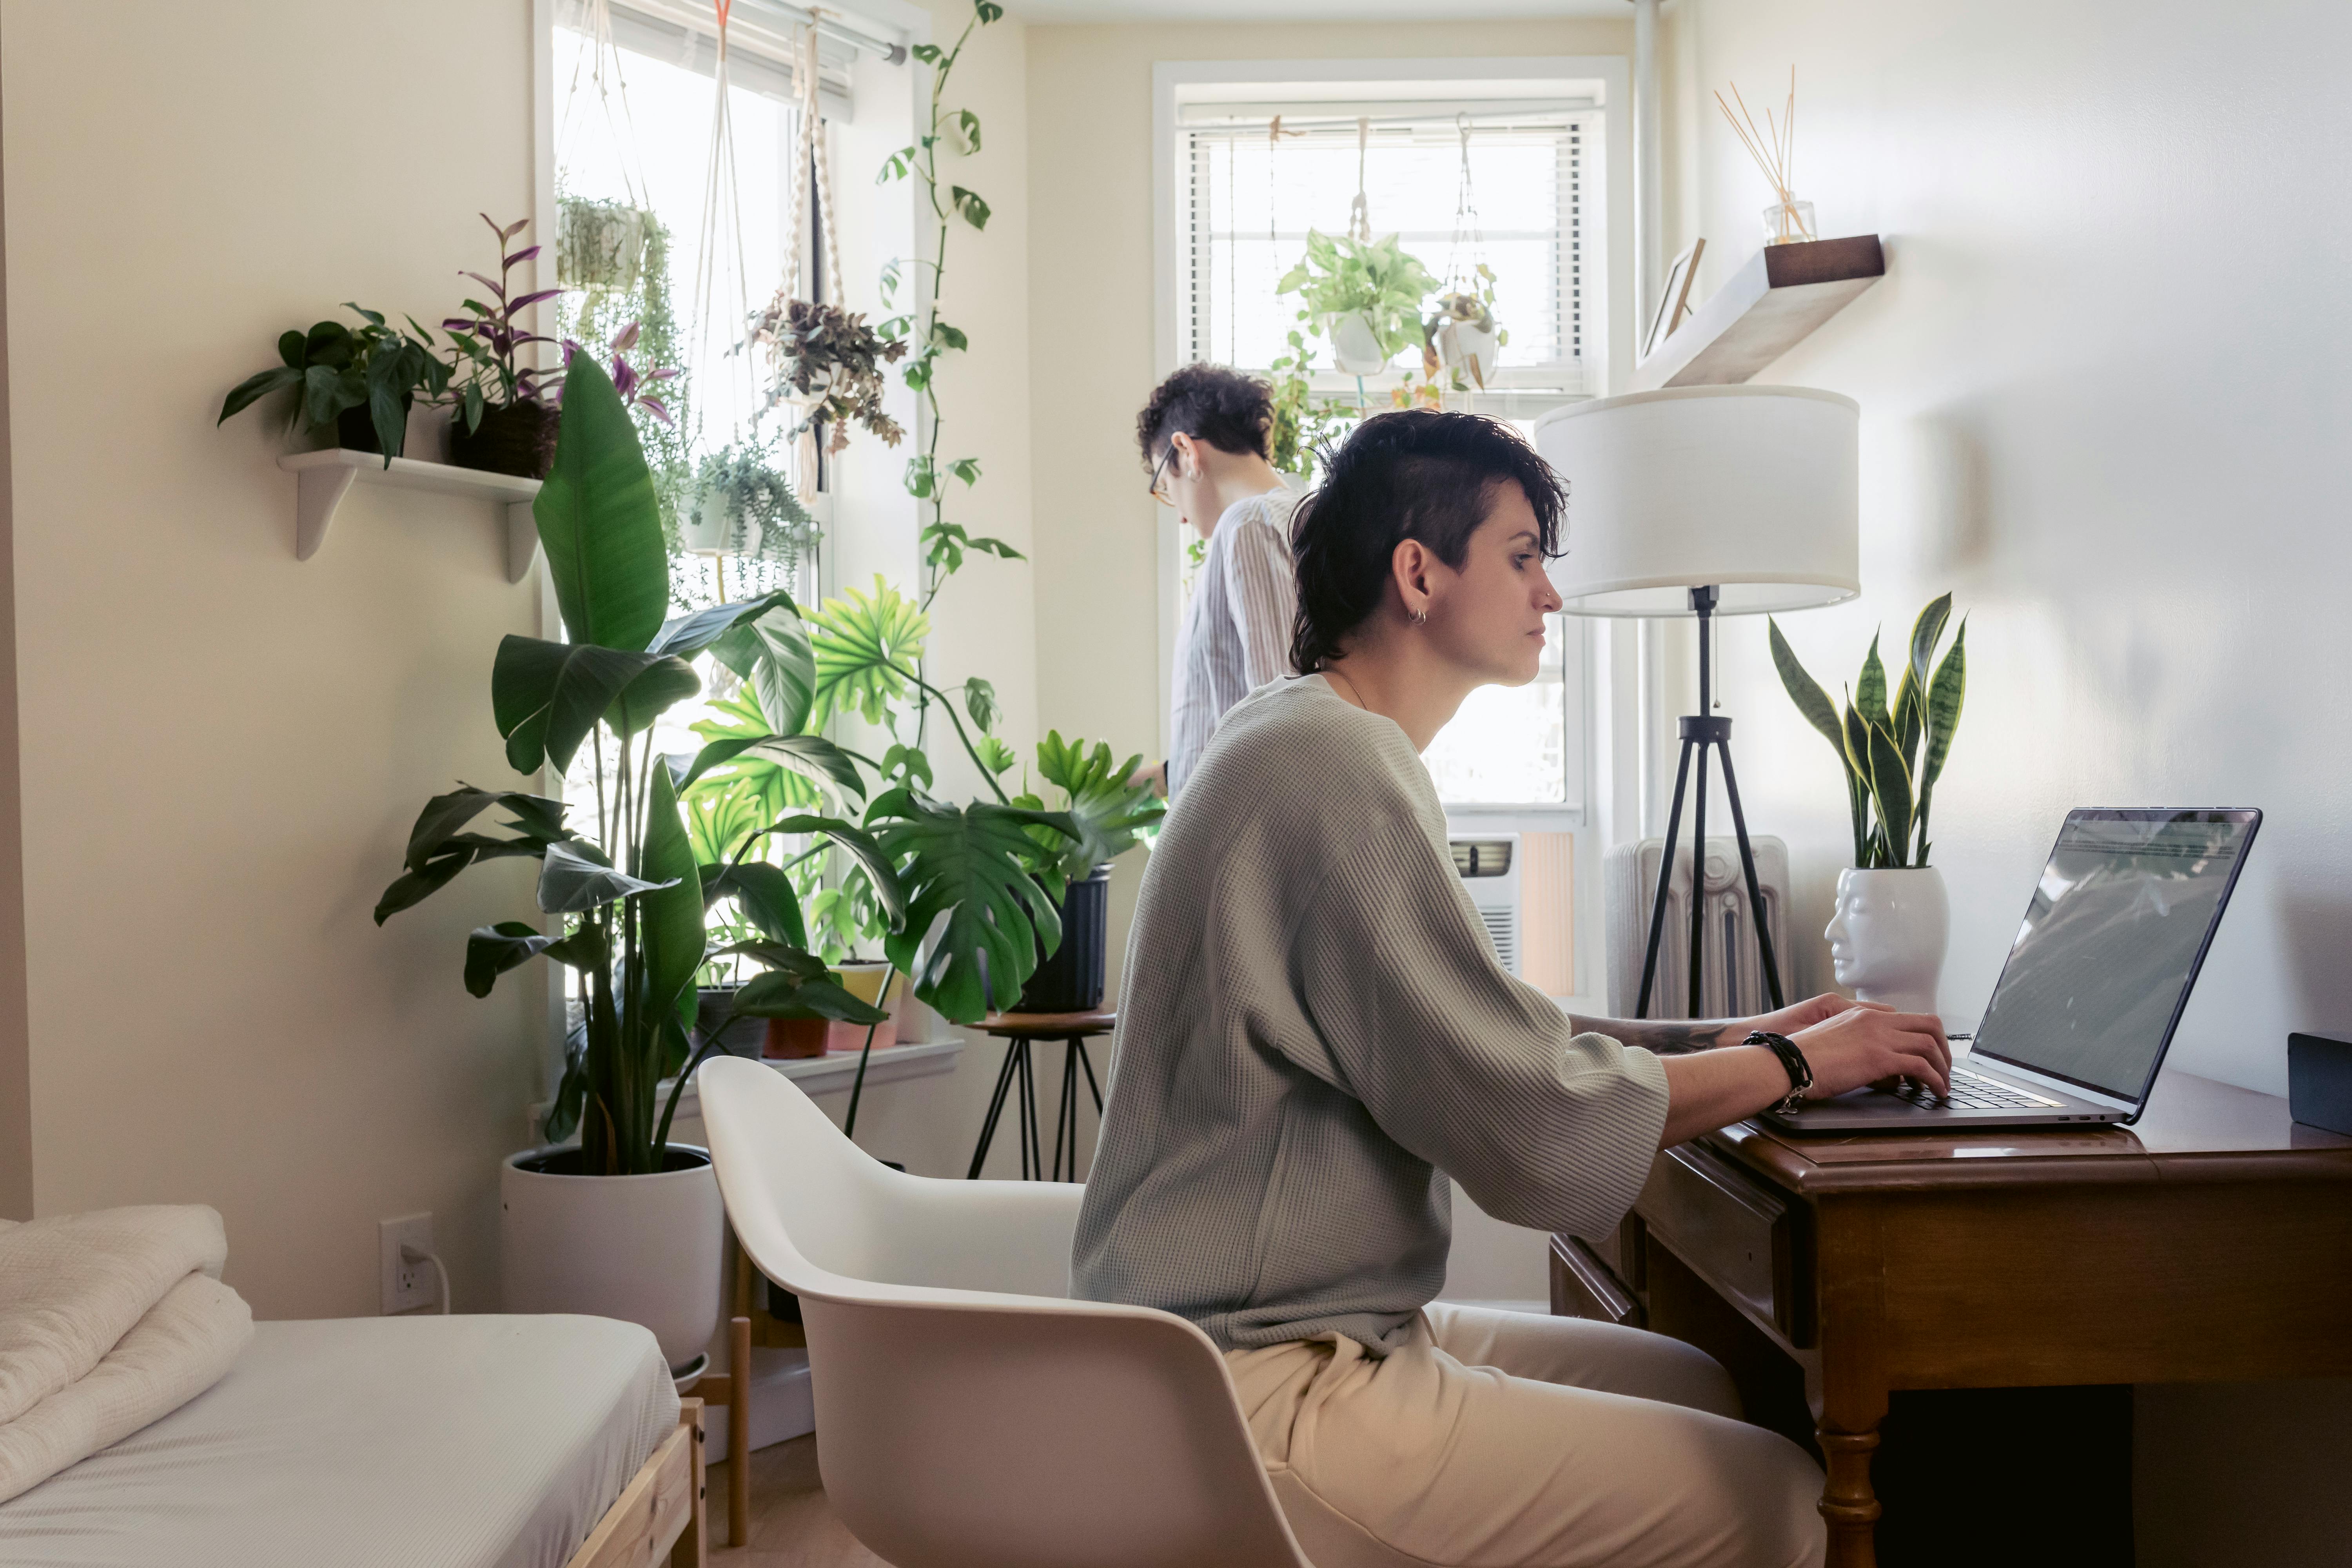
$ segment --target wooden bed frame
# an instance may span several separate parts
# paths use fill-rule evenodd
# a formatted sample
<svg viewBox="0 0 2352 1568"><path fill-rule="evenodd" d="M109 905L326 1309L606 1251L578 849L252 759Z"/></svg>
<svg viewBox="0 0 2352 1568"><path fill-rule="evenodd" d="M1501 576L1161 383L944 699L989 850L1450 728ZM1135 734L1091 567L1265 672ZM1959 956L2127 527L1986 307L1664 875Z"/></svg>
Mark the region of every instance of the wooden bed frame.
<svg viewBox="0 0 2352 1568"><path fill-rule="evenodd" d="M566 1568L655 1568L666 1561L672 1568L705 1568L708 1554L705 1516L704 1401L690 1397L682 1400L678 1426L653 1452L566 1564Z"/></svg>

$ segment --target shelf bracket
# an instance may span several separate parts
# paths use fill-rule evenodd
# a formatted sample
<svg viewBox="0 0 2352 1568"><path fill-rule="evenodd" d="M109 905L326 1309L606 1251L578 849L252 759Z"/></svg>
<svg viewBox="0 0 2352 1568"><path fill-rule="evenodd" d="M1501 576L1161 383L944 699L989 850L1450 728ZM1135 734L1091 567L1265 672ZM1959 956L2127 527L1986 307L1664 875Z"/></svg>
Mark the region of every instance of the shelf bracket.
<svg viewBox="0 0 2352 1568"><path fill-rule="evenodd" d="M320 548L337 508L355 480L357 471L351 467L307 467L298 471L298 493L295 552L298 561L309 561Z"/></svg>
<svg viewBox="0 0 2352 1568"><path fill-rule="evenodd" d="M532 502L528 500L509 502L506 508L505 550L507 580L511 584L520 584L530 574L540 544Z"/></svg>

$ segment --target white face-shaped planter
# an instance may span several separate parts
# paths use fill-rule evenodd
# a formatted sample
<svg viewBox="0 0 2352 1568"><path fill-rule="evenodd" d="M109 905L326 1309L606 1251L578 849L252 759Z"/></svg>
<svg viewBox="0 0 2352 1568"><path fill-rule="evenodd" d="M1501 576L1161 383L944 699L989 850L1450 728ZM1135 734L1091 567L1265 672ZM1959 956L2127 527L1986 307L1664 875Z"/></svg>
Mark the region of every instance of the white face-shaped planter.
<svg viewBox="0 0 2352 1568"><path fill-rule="evenodd" d="M1870 870L1846 869L1841 873L1836 910L1824 933L1831 945L1836 984L1863 1000L1884 1003L1906 1012L1935 1014L1939 977L1948 939L1948 902L1940 874L1932 868Z"/></svg>

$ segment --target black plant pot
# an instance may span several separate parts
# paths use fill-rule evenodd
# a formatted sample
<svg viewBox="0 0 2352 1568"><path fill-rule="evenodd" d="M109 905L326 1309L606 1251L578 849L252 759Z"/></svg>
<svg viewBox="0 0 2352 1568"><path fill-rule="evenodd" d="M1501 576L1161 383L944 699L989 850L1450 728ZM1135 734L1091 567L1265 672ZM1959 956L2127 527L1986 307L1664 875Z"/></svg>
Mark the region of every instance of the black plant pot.
<svg viewBox="0 0 2352 1568"><path fill-rule="evenodd" d="M485 409L476 430L467 432L461 416L451 423L450 434L451 461L455 466L543 480L552 465L559 426L559 410L538 403L520 402Z"/></svg>
<svg viewBox="0 0 2352 1568"><path fill-rule="evenodd" d="M374 427L371 408L366 404L341 411L336 421L337 445L343 449L370 453L381 453L383 449ZM404 396L401 404L404 425L413 404L413 396Z"/></svg>
<svg viewBox="0 0 2352 1568"><path fill-rule="evenodd" d="M724 1016L730 1017L718 1042L726 1054L757 1059L761 1057L768 1020L755 1016L731 1016L737 986L699 988L694 1043L698 1048L708 1041L709 1026Z"/></svg>
<svg viewBox="0 0 2352 1568"><path fill-rule="evenodd" d="M1071 883L1061 904L1062 942L1049 956L1040 944L1040 963L1019 995L1018 1009L1026 1013L1062 1013L1091 1011L1100 1006L1105 992L1108 936L1108 888L1110 866L1098 865L1087 878Z"/></svg>

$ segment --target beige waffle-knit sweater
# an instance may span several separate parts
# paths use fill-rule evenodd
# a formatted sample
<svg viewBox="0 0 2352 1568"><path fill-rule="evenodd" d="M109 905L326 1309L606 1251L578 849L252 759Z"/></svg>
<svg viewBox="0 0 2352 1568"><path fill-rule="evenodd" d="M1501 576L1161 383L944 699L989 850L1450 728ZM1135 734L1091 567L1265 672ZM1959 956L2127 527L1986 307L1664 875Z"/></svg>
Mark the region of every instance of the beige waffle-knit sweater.
<svg viewBox="0 0 2352 1568"><path fill-rule="evenodd" d="M1496 1218L1593 1237L1609 1234L1640 1191L1659 1142L1668 1102L1664 1071L1654 1055L1572 1027L1556 1004L1501 969L1450 860L1443 812L1425 768L1395 722L1353 706L1316 675L1263 688L1226 715L1152 851L1127 952L1115 1079L1073 1247L1076 1296L1158 1307L1191 1319L1229 1351L1338 1332L1380 1353L1402 1342L1415 1313L1442 1288L1450 1240L1450 1174Z"/></svg>

